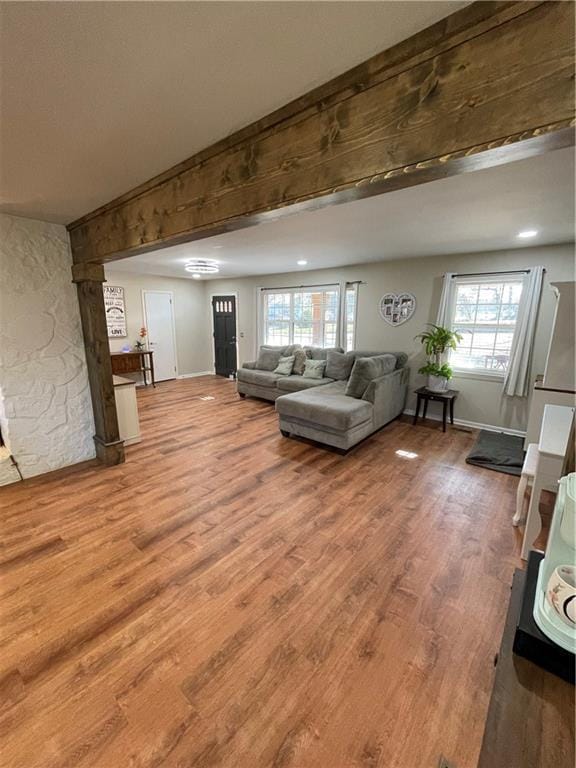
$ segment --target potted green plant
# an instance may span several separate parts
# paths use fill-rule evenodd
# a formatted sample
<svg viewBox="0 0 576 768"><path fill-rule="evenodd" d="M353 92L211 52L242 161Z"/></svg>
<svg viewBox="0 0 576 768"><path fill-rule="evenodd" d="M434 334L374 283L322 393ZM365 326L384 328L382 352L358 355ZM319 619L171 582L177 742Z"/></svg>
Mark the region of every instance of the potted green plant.
<svg viewBox="0 0 576 768"><path fill-rule="evenodd" d="M427 375L428 379L427 384L428 389L435 392L442 392L447 390L449 381L453 374L452 368L445 361L445 357L449 350L455 350L462 337L459 333L435 324L428 324L430 329L419 334L414 338L421 341L425 349L428 359L425 365L419 369L419 373Z"/></svg>

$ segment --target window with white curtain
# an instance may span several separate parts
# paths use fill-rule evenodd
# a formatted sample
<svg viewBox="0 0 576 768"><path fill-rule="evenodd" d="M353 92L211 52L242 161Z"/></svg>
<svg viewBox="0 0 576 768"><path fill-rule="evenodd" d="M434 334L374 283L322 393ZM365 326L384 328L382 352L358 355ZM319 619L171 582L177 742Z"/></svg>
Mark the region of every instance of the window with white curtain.
<svg viewBox="0 0 576 768"><path fill-rule="evenodd" d="M487 275L455 277L451 297L451 318L450 327L463 337L456 350L450 353L450 364L457 370L481 372L504 376L508 370L512 346L523 288L523 275Z"/></svg>

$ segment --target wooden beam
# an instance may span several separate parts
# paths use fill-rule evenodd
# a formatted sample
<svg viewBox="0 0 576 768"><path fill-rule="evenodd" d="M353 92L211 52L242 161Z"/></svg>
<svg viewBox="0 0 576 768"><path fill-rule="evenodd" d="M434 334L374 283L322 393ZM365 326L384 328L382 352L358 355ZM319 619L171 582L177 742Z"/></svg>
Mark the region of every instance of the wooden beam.
<svg viewBox="0 0 576 768"><path fill-rule="evenodd" d="M102 285L105 281L104 268L97 264L74 264L72 268L73 281L77 286L79 304L84 340L95 427L94 439L97 457L105 464L112 465L124 462L124 441L120 440L113 383L111 362Z"/></svg>
<svg viewBox="0 0 576 768"><path fill-rule="evenodd" d="M199 154L69 226L74 261L101 263L258 223L264 218L359 198L503 162L574 143L574 8L572 2L485 2L473 4Z"/></svg>

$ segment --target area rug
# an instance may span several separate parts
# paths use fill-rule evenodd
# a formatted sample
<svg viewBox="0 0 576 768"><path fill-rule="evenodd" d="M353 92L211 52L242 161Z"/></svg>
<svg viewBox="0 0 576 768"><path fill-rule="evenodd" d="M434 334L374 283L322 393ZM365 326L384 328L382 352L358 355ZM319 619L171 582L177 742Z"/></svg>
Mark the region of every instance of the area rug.
<svg viewBox="0 0 576 768"><path fill-rule="evenodd" d="M523 439L517 436L481 430L474 446L466 459L467 463L496 471L519 476L523 465L525 453L523 449Z"/></svg>

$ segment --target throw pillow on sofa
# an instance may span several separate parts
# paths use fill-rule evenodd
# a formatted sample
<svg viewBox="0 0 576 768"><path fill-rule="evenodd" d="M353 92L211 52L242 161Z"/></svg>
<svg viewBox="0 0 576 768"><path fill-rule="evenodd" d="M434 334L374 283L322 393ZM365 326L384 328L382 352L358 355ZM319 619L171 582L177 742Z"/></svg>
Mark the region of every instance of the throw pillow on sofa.
<svg viewBox="0 0 576 768"><path fill-rule="evenodd" d="M361 399L372 380L393 372L396 366L396 357L392 354L384 354L377 356L364 358L360 357L355 360L345 392L346 395L359 399Z"/></svg>
<svg viewBox="0 0 576 768"><path fill-rule="evenodd" d="M324 376L326 365L326 360L315 360L307 359L305 363L305 367L303 375L304 378L320 379L324 378Z"/></svg>
<svg viewBox="0 0 576 768"><path fill-rule="evenodd" d="M300 344L293 344L291 345L285 346L282 352L283 357L284 356L289 356L295 354L296 350L301 350L302 348Z"/></svg>
<svg viewBox="0 0 576 768"><path fill-rule="evenodd" d="M274 371L278 364L282 355L281 349L275 349L263 347L260 347L256 367L258 370L269 371Z"/></svg>
<svg viewBox="0 0 576 768"><path fill-rule="evenodd" d="M372 357L381 356L385 354L392 354L396 359L396 369L403 368L406 364L408 357L407 353L401 352L390 352L382 350L377 351L354 350L348 353L355 359L359 357Z"/></svg>
<svg viewBox="0 0 576 768"><path fill-rule="evenodd" d="M326 361L328 352L333 351L343 353L344 351L342 347L327 348L307 346L304 346L304 350L308 359L321 360Z"/></svg>
<svg viewBox="0 0 576 768"><path fill-rule="evenodd" d="M285 357L295 354L295 350L301 350L302 348L298 343L291 345L280 346L268 345L261 345L259 349L258 358L255 366L256 370L274 371L281 357Z"/></svg>
<svg viewBox="0 0 576 768"><path fill-rule="evenodd" d="M328 350L327 357L327 362L325 376L337 380L345 380L349 378L355 360L351 354L341 353L334 350Z"/></svg>
<svg viewBox="0 0 576 768"><path fill-rule="evenodd" d="M295 360L295 355L290 355L292 356L280 357L277 367L272 371L276 374L284 375L288 376L292 373L293 367Z"/></svg>
<svg viewBox="0 0 576 768"><path fill-rule="evenodd" d="M303 375L306 361L306 352L302 348L294 350L294 355L295 358L292 372L296 375Z"/></svg>

